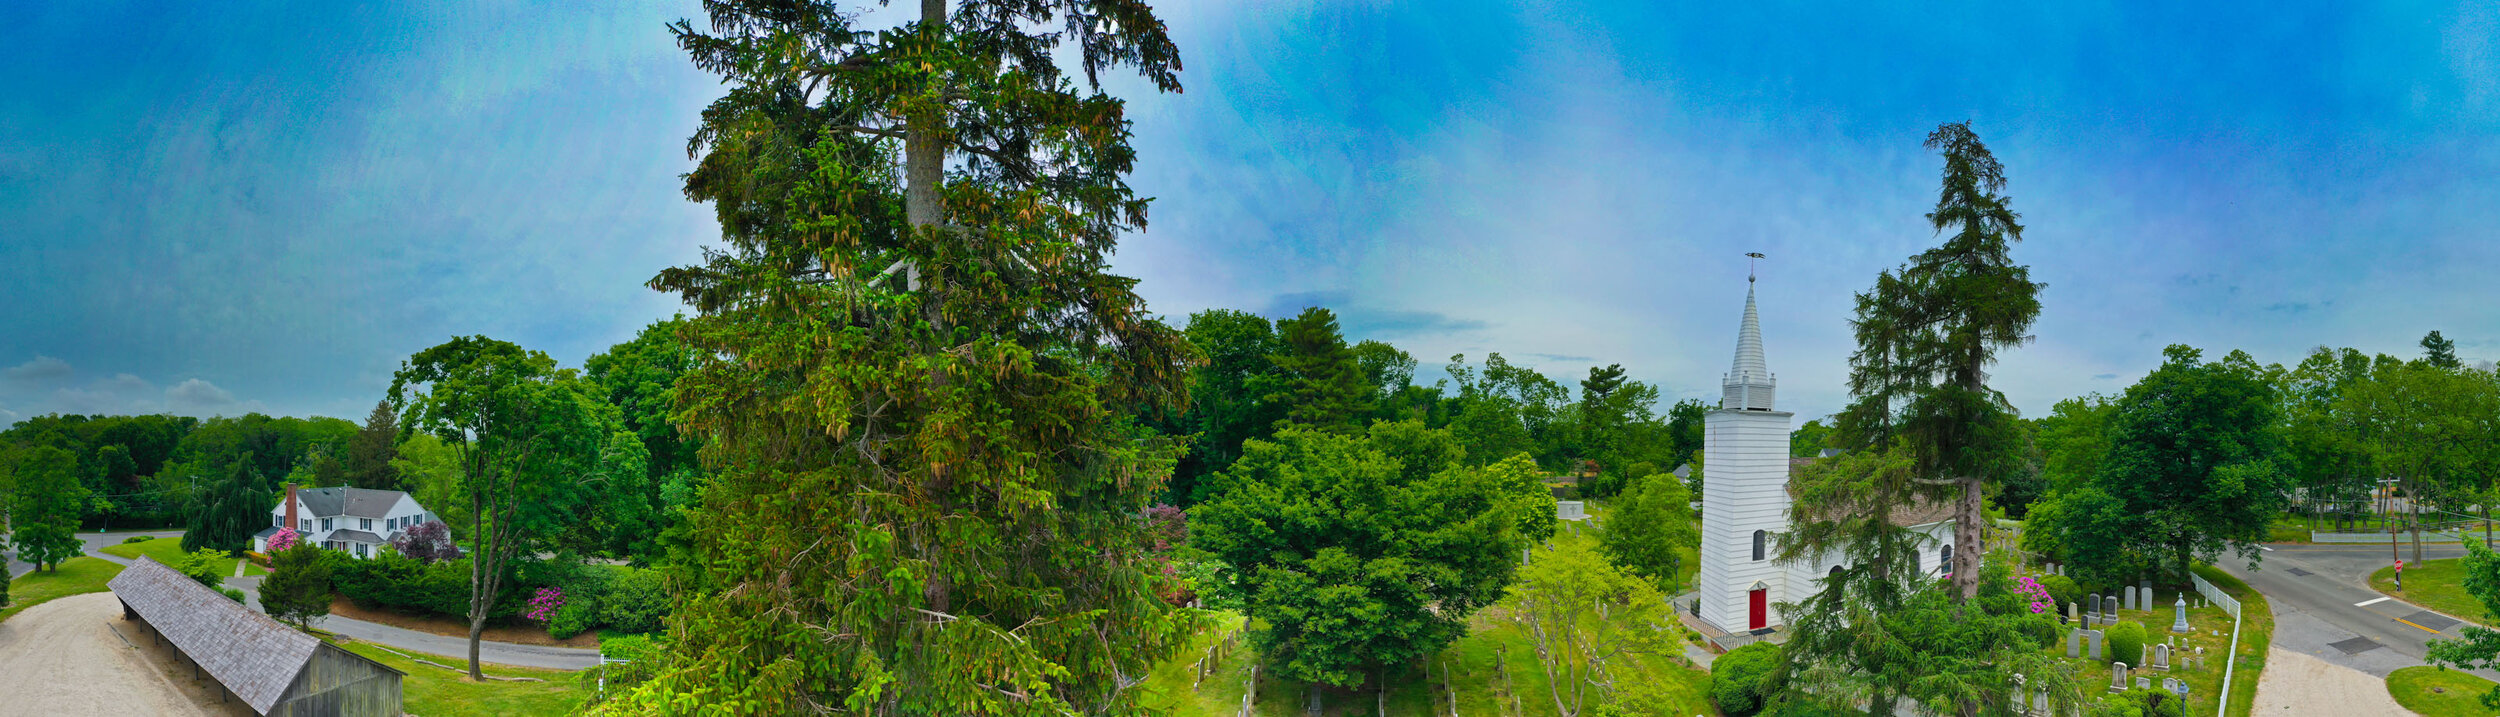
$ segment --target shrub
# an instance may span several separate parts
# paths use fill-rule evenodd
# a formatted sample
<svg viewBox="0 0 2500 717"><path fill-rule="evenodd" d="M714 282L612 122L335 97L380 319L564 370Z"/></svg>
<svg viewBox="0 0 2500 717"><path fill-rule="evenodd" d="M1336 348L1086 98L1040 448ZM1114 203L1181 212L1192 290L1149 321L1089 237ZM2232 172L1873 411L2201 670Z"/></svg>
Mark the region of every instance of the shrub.
<svg viewBox="0 0 2500 717"><path fill-rule="evenodd" d="M556 615L566 604L564 593L560 587L541 587L535 591L524 614L526 618L544 625L553 621Z"/></svg>
<svg viewBox="0 0 2500 717"><path fill-rule="evenodd" d="M1724 712L1731 715L1747 715L1753 713L1761 707L1761 688L1778 662L1778 646L1767 642L1755 642L1730 651L1712 662L1711 700Z"/></svg>
<svg viewBox="0 0 2500 717"><path fill-rule="evenodd" d="M2079 601L2084 594L2081 588L2074 580L2062 575L2050 575L2039 578L2037 582L2048 591L2050 596L2056 600L2061 606L2060 611L2063 611L2062 605Z"/></svg>
<svg viewBox="0 0 2500 717"><path fill-rule="evenodd" d="M246 603L246 596L241 590L234 588L221 587L217 590L223 594L238 603Z"/></svg>
<svg viewBox="0 0 2500 717"><path fill-rule="evenodd" d="M266 540L266 547L268 553L275 554L289 549L297 545L301 539L300 534L293 528L283 528Z"/></svg>
<svg viewBox="0 0 2500 717"><path fill-rule="evenodd" d="M2123 662L2133 667L2142 665L2143 649L2146 632L2142 624L2130 621L2121 623L2109 629L2106 635L2108 646L2107 659L2114 662Z"/></svg>
<svg viewBox="0 0 2500 717"><path fill-rule="evenodd" d="M226 572L219 563L232 556L224 550L203 549L185 553L176 558L167 566L205 586L216 588L220 587Z"/></svg>
<svg viewBox="0 0 2500 717"><path fill-rule="evenodd" d="M311 545L299 543L288 550L277 554L274 560L275 569L260 585L261 602L265 611L273 618L292 623L300 627L308 625L312 619L328 615L333 592L333 561L325 558L324 551Z"/></svg>
<svg viewBox="0 0 2500 717"><path fill-rule="evenodd" d="M10 585L10 581L5 574L0 574L0 607L5 607L10 604L9 589Z"/></svg>
<svg viewBox="0 0 2500 717"><path fill-rule="evenodd" d="M590 677L604 680L608 690L619 691L654 678L668 667L669 653L662 638L640 636L627 636L604 640L599 647L604 658L624 661L617 663L605 663L595 668L596 674Z"/></svg>
<svg viewBox="0 0 2500 717"><path fill-rule="evenodd" d="M586 602L574 602L563 605L556 610L550 620L546 621L546 628L550 636L560 640L568 638L595 627L597 619L596 611Z"/></svg>
<svg viewBox="0 0 2500 717"><path fill-rule="evenodd" d="M461 557L460 551L449 535L447 527L441 521L428 521L406 529L391 540L392 547L402 554L425 563L434 563Z"/></svg>
<svg viewBox="0 0 2500 717"><path fill-rule="evenodd" d="M140 535L138 536L130 536L121 541L124 544L140 543L149 541L155 538L151 536Z"/></svg>
<svg viewBox="0 0 2500 717"><path fill-rule="evenodd" d="M609 590L596 602L598 621L617 631L632 633L659 632L670 610L670 600L660 571L647 569L617 568L607 586Z"/></svg>
<svg viewBox="0 0 2500 717"><path fill-rule="evenodd" d="M362 607L388 607L404 611L465 618L468 612L470 565L467 559L449 560L427 564L393 551L385 551L369 559L358 559L331 551L323 551L331 568L338 593ZM489 612L489 617L502 617L518 613L530 590L508 574L498 602Z"/></svg>

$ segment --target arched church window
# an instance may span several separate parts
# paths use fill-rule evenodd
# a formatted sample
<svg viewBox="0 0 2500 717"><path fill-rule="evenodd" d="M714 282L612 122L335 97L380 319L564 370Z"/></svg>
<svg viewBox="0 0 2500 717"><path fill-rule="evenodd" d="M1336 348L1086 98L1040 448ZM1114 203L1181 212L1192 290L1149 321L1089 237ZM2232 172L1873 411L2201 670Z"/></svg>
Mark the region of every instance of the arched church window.
<svg viewBox="0 0 2500 717"><path fill-rule="evenodd" d="M1952 562L1953 546L1948 544L1942 547L1940 554L1940 569L1949 570Z"/></svg>
<svg viewBox="0 0 2500 717"><path fill-rule="evenodd" d="M1753 533L1752 556L1753 561L1760 561L1765 559L1767 543L1767 531L1758 530Z"/></svg>
<svg viewBox="0 0 2500 717"><path fill-rule="evenodd" d="M1830 568L1827 574L1827 577L1836 576L1841 572L1841 566L1835 565Z"/></svg>

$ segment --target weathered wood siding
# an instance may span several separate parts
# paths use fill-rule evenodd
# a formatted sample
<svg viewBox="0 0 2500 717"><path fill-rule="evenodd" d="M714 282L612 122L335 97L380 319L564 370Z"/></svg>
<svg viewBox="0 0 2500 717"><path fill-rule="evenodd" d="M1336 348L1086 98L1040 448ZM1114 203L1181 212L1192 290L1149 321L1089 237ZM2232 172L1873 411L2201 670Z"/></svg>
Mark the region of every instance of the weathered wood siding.
<svg viewBox="0 0 2500 717"><path fill-rule="evenodd" d="M402 714L402 674L385 666L332 645L324 644L312 657L267 715L271 717L393 717Z"/></svg>

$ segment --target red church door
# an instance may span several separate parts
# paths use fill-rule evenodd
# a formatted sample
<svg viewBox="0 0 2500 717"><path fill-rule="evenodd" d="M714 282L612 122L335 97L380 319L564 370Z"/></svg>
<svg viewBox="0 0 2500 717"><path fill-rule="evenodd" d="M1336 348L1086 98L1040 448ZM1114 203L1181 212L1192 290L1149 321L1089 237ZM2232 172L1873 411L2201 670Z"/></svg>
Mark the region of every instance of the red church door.
<svg viewBox="0 0 2500 717"><path fill-rule="evenodd" d="M1767 626L1767 589L1754 589L1749 592L1749 629L1760 629Z"/></svg>

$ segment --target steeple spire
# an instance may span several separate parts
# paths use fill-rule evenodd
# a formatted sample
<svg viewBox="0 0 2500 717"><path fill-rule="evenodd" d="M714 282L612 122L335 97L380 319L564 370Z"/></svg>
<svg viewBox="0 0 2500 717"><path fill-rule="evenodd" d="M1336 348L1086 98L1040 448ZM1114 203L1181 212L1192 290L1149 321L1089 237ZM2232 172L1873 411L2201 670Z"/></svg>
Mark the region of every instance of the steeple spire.
<svg viewBox="0 0 2500 717"><path fill-rule="evenodd" d="M1740 333L1731 370L1724 378L1722 408L1740 410L1773 410L1775 379L1767 369L1760 333L1754 289L1755 278L1749 270L1748 290Z"/></svg>

